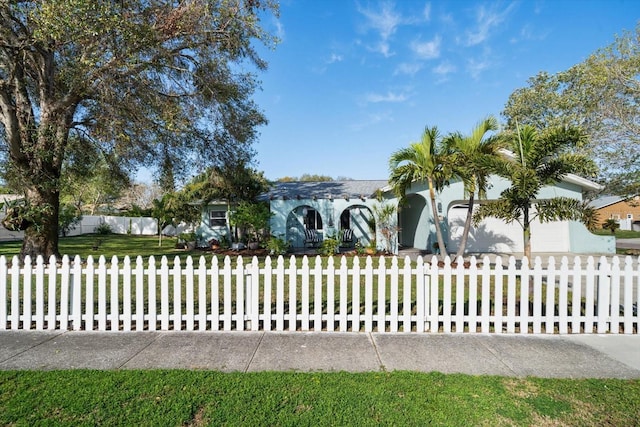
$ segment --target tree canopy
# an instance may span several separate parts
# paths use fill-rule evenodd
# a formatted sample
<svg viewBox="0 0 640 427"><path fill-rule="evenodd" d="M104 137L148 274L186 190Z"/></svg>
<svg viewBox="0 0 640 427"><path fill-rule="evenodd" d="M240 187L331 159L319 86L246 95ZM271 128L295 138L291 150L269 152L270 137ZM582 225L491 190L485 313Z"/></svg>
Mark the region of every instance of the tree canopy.
<svg viewBox="0 0 640 427"><path fill-rule="evenodd" d="M184 188L179 191L185 198L194 202L200 202L205 203L215 200L220 200L227 201L229 204L241 201L252 202L261 194L267 191L269 184L262 172L255 169L243 163L238 164L228 164L221 167L212 167L194 177Z"/></svg>
<svg viewBox="0 0 640 427"><path fill-rule="evenodd" d="M298 177L293 177L287 176L277 179L278 182L295 182L299 181L308 182L323 182L334 181L334 178L328 175L312 174L305 173ZM338 181L339 180L349 180L349 178L339 177Z"/></svg>
<svg viewBox="0 0 640 427"><path fill-rule="evenodd" d="M250 97L259 85L254 73L247 71L247 65L259 71L267 65L257 54L254 44L258 41L272 47L277 41L260 26L265 13L277 13L277 6L270 0L196 0L177 2L164 0L136 1L55 0L47 1L14 1L0 2L0 142L7 171L14 181L20 182L31 209L35 210L42 223L26 228L22 255L57 254L57 221L62 166L67 156L70 134L129 168L136 164L152 165L171 157L173 167L245 161L253 155L251 145L257 135L257 127L266 123L266 119Z"/></svg>
<svg viewBox="0 0 640 427"><path fill-rule="evenodd" d="M542 72L528 80L528 86L517 90L510 96L503 113L511 130L515 129L516 119L520 125L530 125L541 131L560 126L575 126L585 131L588 137L578 149L594 158L601 171L600 181L607 186L607 191L622 195L636 194L640 192L640 97L640 23L634 32L627 32L616 38L612 44L595 52L584 61L565 71L553 75Z"/></svg>

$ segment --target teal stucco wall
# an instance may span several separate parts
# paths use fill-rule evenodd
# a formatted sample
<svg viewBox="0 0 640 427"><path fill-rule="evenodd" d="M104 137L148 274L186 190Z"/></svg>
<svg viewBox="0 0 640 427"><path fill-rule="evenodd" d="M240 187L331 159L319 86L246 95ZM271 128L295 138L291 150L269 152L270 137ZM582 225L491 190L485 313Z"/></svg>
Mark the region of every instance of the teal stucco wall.
<svg viewBox="0 0 640 427"><path fill-rule="evenodd" d="M226 241L231 244L230 238L231 234L229 223L229 215L226 202L215 202L203 207L202 211L201 222L196 231L199 236L199 244L204 245L212 239L216 239L220 241ZM211 225L211 212L213 211L223 213L226 221L226 225Z"/></svg>
<svg viewBox="0 0 640 427"><path fill-rule="evenodd" d="M353 230L355 240L360 242L361 246L368 246L374 237L367 222L373 215L374 207L381 205L377 200L369 198L328 198L306 199L275 199L270 201L271 210L273 214L271 221L271 234L287 240L293 248L301 248L305 246L304 241L305 217L311 209L319 213L321 225L317 222L310 228L316 228L316 232L321 239L337 234L340 229L344 228L343 222L347 221L349 228ZM378 233L376 240L379 249L386 249L383 237Z"/></svg>

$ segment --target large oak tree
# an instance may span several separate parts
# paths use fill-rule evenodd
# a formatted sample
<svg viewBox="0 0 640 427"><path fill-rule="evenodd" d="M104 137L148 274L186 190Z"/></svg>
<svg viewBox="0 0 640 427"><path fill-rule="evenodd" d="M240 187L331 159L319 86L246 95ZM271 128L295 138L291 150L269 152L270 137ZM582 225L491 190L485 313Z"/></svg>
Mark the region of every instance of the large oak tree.
<svg viewBox="0 0 640 427"><path fill-rule="evenodd" d="M247 69L263 70L267 65L258 57L254 44L258 41L271 47L276 40L261 26L261 18L277 12L277 7L268 0L147 0L141 1L51 0L47 1L5 0L0 2L0 141L8 176L23 188L26 203L21 212L25 234L21 255L58 255L58 220L60 180L71 134L98 148L122 165L149 164L171 157L173 164L200 162L217 164L249 158L257 127L267 121L250 98L257 87L256 76Z"/></svg>

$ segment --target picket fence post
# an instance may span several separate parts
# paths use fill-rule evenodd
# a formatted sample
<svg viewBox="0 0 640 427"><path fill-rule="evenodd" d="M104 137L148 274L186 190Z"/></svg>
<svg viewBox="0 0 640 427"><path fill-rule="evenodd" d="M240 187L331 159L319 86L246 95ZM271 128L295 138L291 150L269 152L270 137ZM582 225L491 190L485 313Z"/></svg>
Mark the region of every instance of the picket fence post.
<svg viewBox="0 0 640 427"><path fill-rule="evenodd" d="M158 319L157 306L157 292L156 288L157 284L157 273L155 260L155 256L150 256L148 262L147 276L148 284L148 327L149 331L153 331L157 330Z"/></svg>
<svg viewBox="0 0 640 427"><path fill-rule="evenodd" d="M136 256L136 265L134 270L135 280L136 297L135 320L135 325L136 331L140 331L144 330L145 311L144 296L144 262L141 256ZM149 319L149 323L151 323L151 319Z"/></svg>
<svg viewBox="0 0 640 427"><path fill-rule="evenodd" d="M197 272L198 280L198 330L205 331L207 326L207 284L206 261L205 257L201 256L199 259Z"/></svg>
<svg viewBox="0 0 640 427"><path fill-rule="evenodd" d="M424 265L422 256L418 256L416 262L415 276L416 288L416 332L420 333L425 331L427 328L427 310L429 306L429 291L428 286L429 279L424 269ZM407 256L405 259L405 264L411 261Z"/></svg>
<svg viewBox="0 0 640 427"><path fill-rule="evenodd" d="M218 331L220 327L219 323L220 319L219 293L220 289L219 274L219 265L217 257L212 257L211 266L210 276L211 290L211 330Z"/></svg>
<svg viewBox="0 0 640 427"><path fill-rule="evenodd" d="M335 313L335 270L334 259L333 257L329 257L326 270L327 274L327 299L326 303L327 319L327 331L331 332L335 330L335 320L336 322Z"/></svg>
<svg viewBox="0 0 640 427"><path fill-rule="evenodd" d="M8 318L7 317L7 291L8 275L6 258L4 255L0 255L0 330L6 330Z"/></svg>
<svg viewBox="0 0 640 427"><path fill-rule="evenodd" d="M250 330L254 331L258 331L260 326L259 318L260 316L259 302L260 296L260 279L258 258L254 256L248 270L247 281L247 290L248 294L245 300L249 301L248 309L248 313L250 325Z"/></svg>
<svg viewBox="0 0 640 427"><path fill-rule="evenodd" d="M612 291L611 273L609 263L603 258L600 262L598 277L598 308L597 331L599 334L606 333L609 328L608 323L610 319L610 304L609 304ZM617 334L618 325L612 325L612 329L615 329ZM592 263L592 259L590 256L590 260ZM617 306L614 310L618 310Z"/></svg>
<svg viewBox="0 0 640 427"><path fill-rule="evenodd" d="M276 314L275 312L276 320L276 331L284 331L284 318L285 320L284 305L285 300L284 293L285 270L284 257L280 254L277 259L276 266Z"/></svg>

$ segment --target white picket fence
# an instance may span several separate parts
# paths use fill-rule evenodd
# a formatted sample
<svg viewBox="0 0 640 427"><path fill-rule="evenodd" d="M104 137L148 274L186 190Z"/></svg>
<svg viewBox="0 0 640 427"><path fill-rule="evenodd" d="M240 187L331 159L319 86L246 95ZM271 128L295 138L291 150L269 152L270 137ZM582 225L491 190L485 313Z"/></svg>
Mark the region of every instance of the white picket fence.
<svg viewBox="0 0 640 427"><path fill-rule="evenodd" d="M409 259L361 258L298 259L268 258L261 263L255 257L248 264L240 256L234 262L228 257L220 264L217 257L168 261L164 256L158 264L154 258L98 260L63 257L60 263L53 257L47 263L39 256L34 264L28 257L21 266L17 256L10 261L0 255L0 330L95 330L106 331L175 330L376 331L382 332L528 333L613 333L638 334L639 319L637 308L640 297L640 259L600 258L597 263L591 256L585 262L577 256L572 263L564 256L558 264L552 256L544 267L539 257L531 267L526 257L520 261L511 256L505 266L499 257L494 260L472 258L469 265L451 265L448 257L440 267L435 257L429 263L420 258L413 264Z"/></svg>

